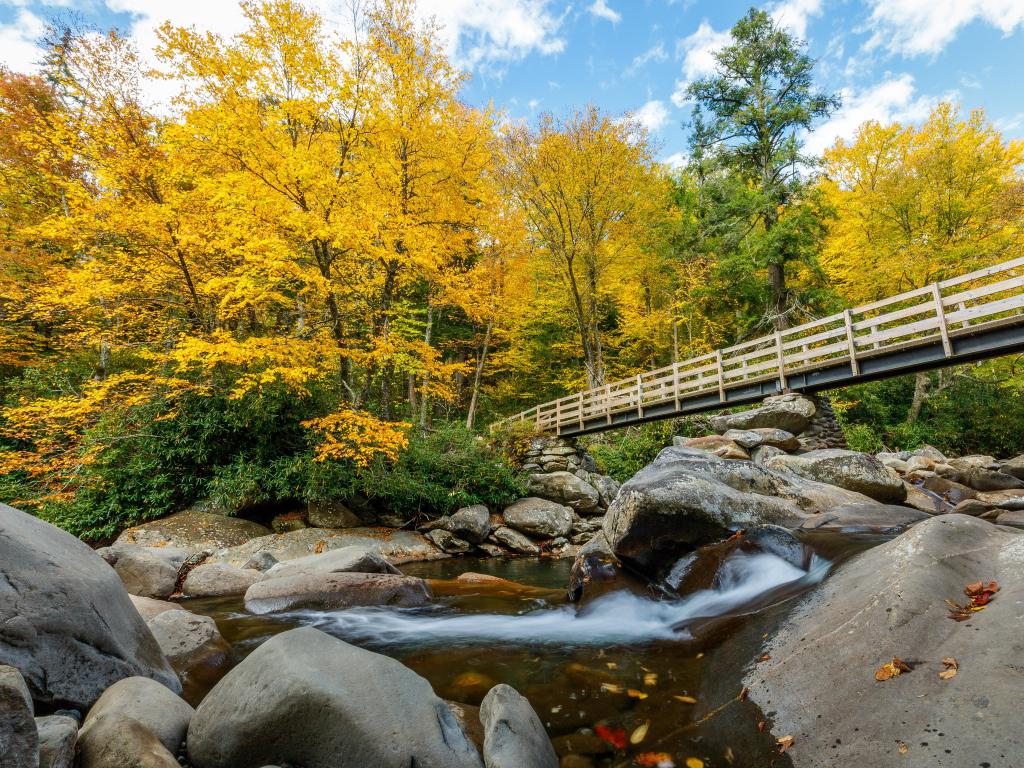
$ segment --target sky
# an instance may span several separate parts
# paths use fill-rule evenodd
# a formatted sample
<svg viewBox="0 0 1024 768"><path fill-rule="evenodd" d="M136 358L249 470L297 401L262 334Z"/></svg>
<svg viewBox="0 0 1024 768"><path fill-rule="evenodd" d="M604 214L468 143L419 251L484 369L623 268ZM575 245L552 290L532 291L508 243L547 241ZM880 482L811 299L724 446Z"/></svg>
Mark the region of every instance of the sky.
<svg viewBox="0 0 1024 768"><path fill-rule="evenodd" d="M686 84L713 71L715 50L728 42L728 30L752 4L747 0L419 0L420 13L440 21L444 46L456 64L472 76L462 95L465 101L482 106L492 103L510 119L531 121L544 112L561 114L591 103L614 115L631 113L649 129L660 159L675 165L684 159L690 106L685 99ZM820 86L841 95L843 106L833 117L823 120L807 138L807 149L817 154L840 137L849 138L864 120L919 122L939 100L954 100L966 110L981 107L1007 137L1024 138L1024 0L774 0L757 4L808 44ZM234 0L0 0L0 62L12 69L31 72L40 54L36 44L48 19L71 14L102 28L115 26L134 37L144 51L152 48L155 27L165 20L230 36L241 28L241 15ZM306 0L329 18L340 18L345 0Z"/></svg>

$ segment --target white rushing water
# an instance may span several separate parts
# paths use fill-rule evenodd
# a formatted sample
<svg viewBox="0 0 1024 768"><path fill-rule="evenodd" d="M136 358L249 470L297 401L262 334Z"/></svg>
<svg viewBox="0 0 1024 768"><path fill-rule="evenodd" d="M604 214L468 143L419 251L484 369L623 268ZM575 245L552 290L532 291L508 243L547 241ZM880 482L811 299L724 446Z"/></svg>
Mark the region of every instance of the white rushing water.
<svg viewBox="0 0 1024 768"><path fill-rule="evenodd" d="M804 571L774 555L736 553L726 560L716 577L716 588L698 591L677 600L656 600L620 591L601 596L582 608L570 605L538 610L519 615L497 614L457 614L442 606L434 606L429 609L357 608L331 612L303 611L286 614L345 639L383 645L465 645L483 643L586 645L625 644L687 637L685 626L687 622L736 612L771 590L802 581L809 584L820 580L828 570L829 562L815 558L809 571Z"/></svg>

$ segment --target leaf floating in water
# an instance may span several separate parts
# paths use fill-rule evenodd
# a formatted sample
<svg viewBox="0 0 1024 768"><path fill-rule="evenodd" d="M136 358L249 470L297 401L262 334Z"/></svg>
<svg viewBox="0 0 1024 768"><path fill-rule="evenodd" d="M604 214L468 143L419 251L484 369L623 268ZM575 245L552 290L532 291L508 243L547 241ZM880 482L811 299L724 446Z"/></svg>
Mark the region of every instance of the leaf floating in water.
<svg viewBox="0 0 1024 768"><path fill-rule="evenodd" d="M958 663L954 657L943 657L942 662L946 668L946 669L938 673L939 677L945 680L951 679L952 677L956 676L958 669Z"/></svg>
<svg viewBox="0 0 1024 768"><path fill-rule="evenodd" d="M649 694L646 693L637 689L629 688L627 691L627 695L632 698L642 700L647 698Z"/></svg>
<svg viewBox="0 0 1024 768"><path fill-rule="evenodd" d="M663 752L647 752L639 754L634 758L635 765L656 768L675 768L675 764L670 754Z"/></svg>
<svg viewBox="0 0 1024 768"><path fill-rule="evenodd" d="M704 768L704 762L698 758L694 757L688 757L685 764L687 768Z"/></svg>
<svg viewBox="0 0 1024 768"><path fill-rule="evenodd" d="M617 749L625 749L627 745L627 735L625 730L621 728L615 728L602 724L595 727L594 731L597 736Z"/></svg>
<svg viewBox="0 0 1024 768"><path fill-rule="evenodd" d="M784 753L793 745L795 740L793 736L787 735L777 739L777 746L778 744L780 754Z"/></svg>
<svg viewBox="0 0 1024 768"><path fill-rule="evenodd" d="M629 740L631 744L636 745L641 743L645 738L649 729L650 721L646 721L635 729L630 736Z"/></svg>
<svg viewBox="0 0 1024 768"><path fill-rule="evenodd" d="M673 698L681 702L688 704L697 704L697 699L691 696L685 695L674 695Z"/></svg>
<svg viewBox="0 0 1024 768"><path fill-rule="evenodd" d="M734 755L731 747L727 746L724 754L724 758L729 765L732 765L734 761Z"/></svg>
<svg viewBox="0 0 1024 768"><path fill-rule="evenodd" d="M622 693L624 689L623 686L613 683L603 682L600 686L600 690L615 693Z"/></svg>
<svg viewBox="0 0 1024 768"><path fill-rule="evenodd" d="M644 686L653 686L657 685L658 676L657 673L648 673L644 675Z"/></svg>
<svg viewBox="0 0 1024 768"><path fill-rule="evenodd" d="M614 670L618 668L618 667L617 663L613 662L606 662L606 665L609 670Z"/></svg>
<svg viewBox="0 0 1024 768"><path fill-rule="evenodd" d="M911 671L911 667L900 659L893 657L891 662L883 665L876 670L875 675L876 681L884 681L900 675L900 674Z"/></svg>

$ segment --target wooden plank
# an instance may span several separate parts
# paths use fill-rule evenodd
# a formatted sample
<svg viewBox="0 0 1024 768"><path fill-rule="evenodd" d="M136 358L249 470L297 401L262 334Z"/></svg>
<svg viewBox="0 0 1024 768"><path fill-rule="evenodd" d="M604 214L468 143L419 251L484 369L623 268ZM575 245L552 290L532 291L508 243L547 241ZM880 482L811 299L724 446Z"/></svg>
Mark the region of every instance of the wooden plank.
<svg viewBox="0 0 1024 768"><path fill-rule="evenodd" d="M784 391L787 387L785 368L785 359L782 347L782 340L781 333L776 331L775 336L778 359L780 390Z"/></svg>
<svg viewBox="0 0 1024 768"><path fill-rule="evenodd" d="M932 285L936 315L942 340L944 350L946 357L951 357L953 352L948 330L943 304L943 299L939 285L936 283Z"/></svg>
<svg viewBox="0 0 1024 768"><path fill-rule="evenodd" d="M611 395L611 389L609 384L605 384L605 407L608 426L612 424Z"/></svg>
<svg viewBox="0 0 1024 768"><path fill-rule="evenodd" d="M673 367L674 376L673 377L673 385L672 389L674 400L675 411L680 410L680 384L679 365L677 362Z"/></svg>
<svg viewBox="0 0 1024 768"><path fill-rule="evenodd" d="M843 312L849 348L849 352L851 371L854 376L859 376L859 368L856 357L856 345L852 323L851 311L847 309Z"/></svg>
<svg viewBox="0 0 1024 768"><path fill-rule="evenodd" d="M723 372L722 354L719 350L717 357L717 375L719 395L720 402L725 402L724 371Z"/></svg>
<svg viewBox="0 0 1024 768"><path fill-rule="evenodd" d="M643 419L643 384L642 375L639 373L636 377L637 407L637 409L639 418Z"/></svg>

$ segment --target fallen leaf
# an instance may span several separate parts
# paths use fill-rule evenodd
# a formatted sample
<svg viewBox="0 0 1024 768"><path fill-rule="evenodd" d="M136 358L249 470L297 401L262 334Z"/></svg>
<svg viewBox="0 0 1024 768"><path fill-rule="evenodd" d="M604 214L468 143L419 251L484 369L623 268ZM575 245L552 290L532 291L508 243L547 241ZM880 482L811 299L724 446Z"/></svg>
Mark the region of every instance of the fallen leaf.
<svg viewBox="0 0 1024 768"><path fill-rule="evenodd" d="M897 676L905 672L911 672L911 667L901 660L893 656L892 661L883 665L876 670L875 675L876 681L884 681Z"/></svg>
<svg viewBox="0 0 1024 768"><path fill-rule="evenodd" d="M727 746L724 753L724 758L729 765L732 765L734 760L734 755L731 747Z"/></svg>
<svg viewBox="0 0 1024 768"><path fill-rule="evenodd" d="M670 754L662 752L646 752L637 755L634 759L635 764L639 766L649 766L653 768L674 768L675 764Z"/></svg>
<svg viewBox="0 0 1024 768"><path fill-rule="evenodd" d="M958 663L954 657L943 657L942 662L946 668L946 669L938 673L940 678L946 680L950 679L956 675L958 670Z"/></svg>
<svg viewBox="0 0 1024 768"><path fill-rule="evenodd" d="M675 695L672 697L681 702L688 704L697 704L697 699L691 696L683 695Z"/></svg>
<svg viewBox="0 0 1024 768"><path fill-rule="evenodd" d="M764 654L758 658L758 662L764 662L770 660L771 658L769 654L766 653Z"/></svg>
<svg viewBox="0 0 1024 768"><path fill-rule="evenodd" d="M685 764L687 768L704 768L704 762L698 758L694 757L690 757L686 759Z"/></svg>
<svg viewBox="0 0 1024 768"><path fill-rule="evenodd" d="M613 693L623 693L623 686L613 683L603 682L600 686L601 690Z"/></svg>
<svg viewBox="0 0 1024 768"><path fill-rule="evenodd" d="M788 735L777 739L777 742L779 749L780 754L784 753L790 748L791 748L795 740L793 736Z"/></svg>
<svg viewBox="0 0 1024 768"><path fill-rule="evenodd" d="M321 554L324 550L326 548L327 544L326 540L319 540L315 543L314 550L314 554Z"/></svg>
<svg viewBox="0 0 1024 768"><path fill-rule="evenodd" d="M739 529L726 540L727 542L734 541L741 539L746 532L745 529Z"/></svg>
<svg viewBox="0 0 1024 768"><path fill-rule="evenodd" d="M606 662L606 665L608 669L612 670L617 669L618 665L614 662Z"/></svg>
<svg viewBox="0 0 1024 768"><path fill-rule="evenodd" d="M762 720L760 721L759 721L757 725L757 729L759 732L763 732L766 726L766 721Z"/></svg>
<svg viewBox="0 0 1024 768"><path fill-rule="evenodd" d="M642 700L647 698L649 694L646 693L637 689L629 688L627 691L627 695L632 698Z"/></svg>
<svg viewBox="0 0 1024 768"><path fill-rule="evenodd" d="M644 675L644 686L653 686L657 685L658 676L657 673L648 673Z"/></svg>
<svg viewBox="0 0 1024 768"><path fill-rule="evenodd" d="M597 736L617 749L625 749L627 745L627 735L624 729L620 728L613 728L603 724L595 727L594 731Z"/></svg>
<svg viewBox="0 0 1024 768"><path fill-rule="evenodd" d="M646 736L650 725L650 721L646 721L635 729L630 736L629 740L631 744L636 745L642 742Z"/></svg>
<svg viewBox="0 0 1024 768"><path fill-rule="evenodd" d="M907 744L901 741L898 744L898 752L901 754L906 754L909 752L909 748Z"/></svg>

